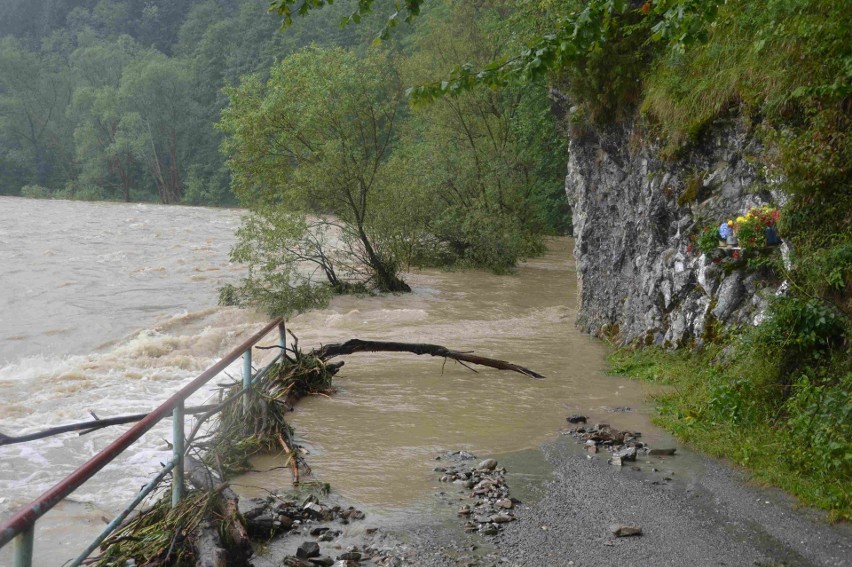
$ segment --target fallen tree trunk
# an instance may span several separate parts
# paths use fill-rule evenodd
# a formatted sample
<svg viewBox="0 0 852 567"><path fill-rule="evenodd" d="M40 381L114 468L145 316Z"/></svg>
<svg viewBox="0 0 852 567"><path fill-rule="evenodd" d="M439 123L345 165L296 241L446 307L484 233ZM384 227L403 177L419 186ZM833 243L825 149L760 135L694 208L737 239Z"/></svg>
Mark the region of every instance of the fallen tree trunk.
<svg viewBox="0 0 852 567"><path fill-rule="evenodd" d="M247 558L251 552L251 542L245 526L239 513L239 497L227 484L222 482L211 470L198 460L188 455L185 459L187 479L196 488L210 493L215 500L215 508L222 519L206 518L201 525L196 539L197 565L204 567L220 567L222 557L232 558L227 564L239 564L243 562L238 559ZM211 529L217 522L222 522L222 530ZM219 536L220 532L227 536L228 541L222 542Z"/></svg>
<svg viewBox="0 0 852 567"><path fill-rule="evenodd" d="M197 530L197 535L195 543L195 547L197 556L196 567L227 567L227 552L220 544L218 532L209 520L204 520Z"/></svg>
<svg viewBox="0 0 852 567"><path fill-rule="evenodd" d="M313 354L325 360L338 356L353 354L359 352L405 352L414 354L453 359L462 363L468 363L497 369L514 371L536 379L543 379L544 376L532 370L506 361L479 356L471 353L451 350L443 346L434 344L379 341L368 341L357 339L352 339L343 343L336 343L327 345L315 350Z"/></svg>

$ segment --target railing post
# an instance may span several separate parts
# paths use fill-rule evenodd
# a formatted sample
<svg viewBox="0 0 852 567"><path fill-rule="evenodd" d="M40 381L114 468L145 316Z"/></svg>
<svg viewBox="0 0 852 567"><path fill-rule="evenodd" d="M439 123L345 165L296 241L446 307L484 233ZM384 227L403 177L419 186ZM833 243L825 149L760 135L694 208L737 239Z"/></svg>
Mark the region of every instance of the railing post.
<svg viewBox="0 0 852 567"><path fill-rule="evenodd" d="M182 498L184 490L184 454L185 450L184 427L184 400L180 400L175 407L173 411L172 428L173 458L175 464L172 475L172 508L176 507Z"/></svg>
<svg viewBox="0 0 852 567"><path fill-rule="evenodd" d="M284 350L286 347L286 328L285 324L282 320L278 325L279 337L279 345L282 351L282 356Z"/></svg>
<svg viewBox="0 0 852 567"><path fill-rule="evenodd" d="M15 538L14 557L14 567L31 567L33 555L34 537L35 524L32 524Z"/></svg>
<svg viewBox="0 0 852 567"><path fill-rule="evenodd" d="M244 414L248 414L250 405L250 401L249 397L250 393L248 389L251 383L252 377L252 350L250 346L243 354L243 387L246 391L243 396L243 410Z"/></svg>

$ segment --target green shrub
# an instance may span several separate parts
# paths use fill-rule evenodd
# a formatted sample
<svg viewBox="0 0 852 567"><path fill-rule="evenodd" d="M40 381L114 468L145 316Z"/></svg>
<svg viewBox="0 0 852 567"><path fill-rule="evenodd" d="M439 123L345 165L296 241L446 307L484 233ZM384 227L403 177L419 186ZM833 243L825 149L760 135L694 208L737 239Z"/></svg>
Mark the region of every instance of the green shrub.
<svg viewBox="0 0 852 567"><path fill-rule="evenodd" d="M776 298L771 304L767 321L754 329L752 346L764 350L770 350L781 353L801 364L808 358L819 358L827 350L843 341L848 321L845 317L823 301L813 298L803 298L792 296Z"/></svg>
<svg viewBox="0 0 852 567"><path fill-rule="evenodd" d="M740 342L733 342L733 351L712 344L702 351L666 351L656 348L617 351L610 356L611 371L672 386L656 397L657 415L655 421L698 449L748 467L756 479L778 485L798 496L806 503L828 509L832 519L852 518L852 495L848 489L852 480L852 370L845 354L838 351L824 358L820 371L809 368L798 372L792 382L772 355L777 346L764 344L751 332Z"/></svg>
<svg viewBox="0 0 852 567"><path fill-rule="evenodd" d="M713 225L709 225L704 227L696 236L695 241L696 246L703 254L710 255L717 251L719 244L719 230L717 226Z"/></svg>
<svg viewBox="0 0 852 567"><path fill-rule="evenodd" d="M26 185L20 188L21 196L29 198L44 199L53 198L50 190L44 187L37 185Z"/></svg>
<svg viewBox="0 0 852 567"><path fill-rule="evenodd" d="M445 210L435 221L431 228L439 241L446 244L437 253L443 256L438 263L445 265L486 269L498 274L512 273L520 260L544 252L544 245L542 235L529 232L515 216L482 209L472 209L457 207Z"/></svg>
<svg viewBox="0 0 852 567"><path fill-rule="evenodd" d="M852 465L852 448L849 443L852 438L852 405L848 396L852 389L852 372L848 372L836 382L833 378L803 373L793 385L790 396L784 408L789 417L788 423L791 443L788 458L797 465L813 471L827 478L848 476Z"/></svg>
<svg viewBox="0 0 852 567"><path fill-rule="evenodd" d="M106 197L102 188L95 186L84 186L82 187L78 187L74 192L73 197L75 200L92 201L98 201L105 200Z"/></svg>

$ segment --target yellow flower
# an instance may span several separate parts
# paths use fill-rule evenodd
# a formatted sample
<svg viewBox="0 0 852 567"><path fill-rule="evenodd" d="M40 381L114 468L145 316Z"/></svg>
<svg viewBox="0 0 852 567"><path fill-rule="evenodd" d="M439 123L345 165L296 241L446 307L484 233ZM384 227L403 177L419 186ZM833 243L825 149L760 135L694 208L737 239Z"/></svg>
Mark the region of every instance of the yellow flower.
<svg viewBox="0 0 852 567"><path fill-rule="evenodd" d="M739 216L736 220L737 223L740 224L744 223L748 220L747 217Z"/></svg>
<svg viewBox="0 0 852 567"><path fill-rule="evenodd" d="M735 223L731 220L728 220L727 223L728 226L731 226Z"/></svg>

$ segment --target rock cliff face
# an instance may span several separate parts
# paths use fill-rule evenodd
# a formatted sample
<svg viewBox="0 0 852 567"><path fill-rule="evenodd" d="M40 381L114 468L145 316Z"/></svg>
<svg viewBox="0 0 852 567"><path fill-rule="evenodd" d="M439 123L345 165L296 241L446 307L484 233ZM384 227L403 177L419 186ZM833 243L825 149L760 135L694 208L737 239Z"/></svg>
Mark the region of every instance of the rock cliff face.
<svg viewBox="0 0 852 567"><path fill-rule="evenodd" d="M604 130L571 131L566 191L573 208L574 235L581 299L579 326L590 333L615 337L620 341L675 347L702 340L716 322L727 325L753 323L762 316L768 291L756 275L739 270L727 271L690 246L690 235L710 222L733 218L772 199L764 177L749 160L762 149L738 122L719 123L703 142L677 161L663 161L659 156L659 148L634 125L613 126Z"/></svg>

